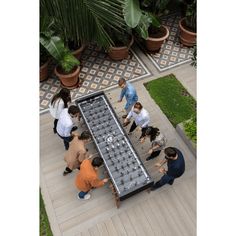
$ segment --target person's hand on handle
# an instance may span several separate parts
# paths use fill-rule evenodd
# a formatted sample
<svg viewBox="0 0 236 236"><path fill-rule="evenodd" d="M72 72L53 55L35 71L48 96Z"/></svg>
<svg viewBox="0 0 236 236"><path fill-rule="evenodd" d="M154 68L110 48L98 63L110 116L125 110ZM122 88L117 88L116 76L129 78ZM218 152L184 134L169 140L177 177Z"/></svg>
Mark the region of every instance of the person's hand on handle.
<svg viewBox="0 0 236 236"><path fill-rule="evenodd" d="M164 167L160 167L159 170L160 173L165 174L166 172L165 168Z"/></svg>

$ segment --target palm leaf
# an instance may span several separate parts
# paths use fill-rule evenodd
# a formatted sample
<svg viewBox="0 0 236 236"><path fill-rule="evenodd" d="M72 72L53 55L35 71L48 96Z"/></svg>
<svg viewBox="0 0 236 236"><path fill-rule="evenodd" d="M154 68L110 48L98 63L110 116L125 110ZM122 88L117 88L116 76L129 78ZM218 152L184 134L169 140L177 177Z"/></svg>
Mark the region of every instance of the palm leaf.
<svg viewBox="0 0 236 236"><path fill-rule="evenodd" d="M124 8L123 12L124 14L124 18L126 23L129 27L134 28L138 25L142 14L141 10L139 6L139 1L137 0L125 0Z"/></svg>

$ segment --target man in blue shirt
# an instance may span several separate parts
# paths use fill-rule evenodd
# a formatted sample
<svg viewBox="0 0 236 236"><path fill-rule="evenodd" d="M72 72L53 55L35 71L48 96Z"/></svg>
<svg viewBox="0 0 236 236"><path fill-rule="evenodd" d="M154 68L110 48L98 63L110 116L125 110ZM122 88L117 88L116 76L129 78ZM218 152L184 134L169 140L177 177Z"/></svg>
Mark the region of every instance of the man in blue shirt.
<svg viewBox="0 0 236 236"><path fill-rule="evenodd" d="M156 164L157 167L160 167L159 172L164 174L161 179L154 184L153 185L151 188L152 191L155 190L168 183L168 184L172 185L174 181L174 179L179 177L184 173L185 169L185 163L183 155L177 148L172 147L168 147L167 149L166 147L164 151L165 155L165 159L161 161L162 162ZM165 168L161 166L164 165L167 161L167 164L168 170L165 170Z"/></svg>
<svg viewBox="0 0 236 236"><path fill-rule="evenodd" d="M122 116L122 118L126 118L133 105L138 101L138 97L135 89L132 85L123 78L120 78L118 82L119 87L123 89L122 90L118 102L121 102L124 96L125 96L127 102L124 108L126 110L126 114Z"/></svg>

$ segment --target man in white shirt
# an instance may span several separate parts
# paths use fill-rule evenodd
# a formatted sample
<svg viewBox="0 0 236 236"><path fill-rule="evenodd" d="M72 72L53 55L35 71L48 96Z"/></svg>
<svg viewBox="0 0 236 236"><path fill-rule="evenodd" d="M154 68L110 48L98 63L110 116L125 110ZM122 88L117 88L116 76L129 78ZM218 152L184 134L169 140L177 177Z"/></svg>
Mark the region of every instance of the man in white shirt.
<svg viewBox="0 0 236 236"><path fill-rule="evenodd" d="M67 151L69 147L69 143L72 139L71 132L72 131L78 127L74 127L75 124L74 123L73 118L78 117L79 120L80 118L79 113L79 109L77 106L73 105L72 105L68 108L63 109L61 113L60 114L59 119L57 125L57 134L63 139L65 148Z"/></svg>
<svg viewBox="0 0 236 236"><path fill-rule="evenodd" d="M124 127L128 125L130 122L131 117L135 118L134 119L133 125L132 123L129 133L129 134L133 134L132 133L136 128L138 126L141 128L142 132L142 134L140 138L141 139L150 122L150 118L149 114L146 109L145 110L140 102L136 102L134 106L132 108L127 117L124 121L123 127L124 125Z"/></svg>

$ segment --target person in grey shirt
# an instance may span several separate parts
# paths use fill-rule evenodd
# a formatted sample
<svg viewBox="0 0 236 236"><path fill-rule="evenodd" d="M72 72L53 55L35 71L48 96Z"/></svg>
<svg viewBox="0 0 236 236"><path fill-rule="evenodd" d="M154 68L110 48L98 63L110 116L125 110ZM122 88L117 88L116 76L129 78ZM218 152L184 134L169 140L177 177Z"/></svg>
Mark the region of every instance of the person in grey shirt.
<svg viewBox="0 0 236 236"><path fill-rule="evenodd" d="M150 151L149 149L148 154L151 155L146 158L146 161L148 161L160 155L161 150L165 148L167 141L166 137L162 134L158 128L155 128L151 126L149 126L144 132L143 134L140 142L143 143L146 137L150 138L151 146Z"/></svg>

